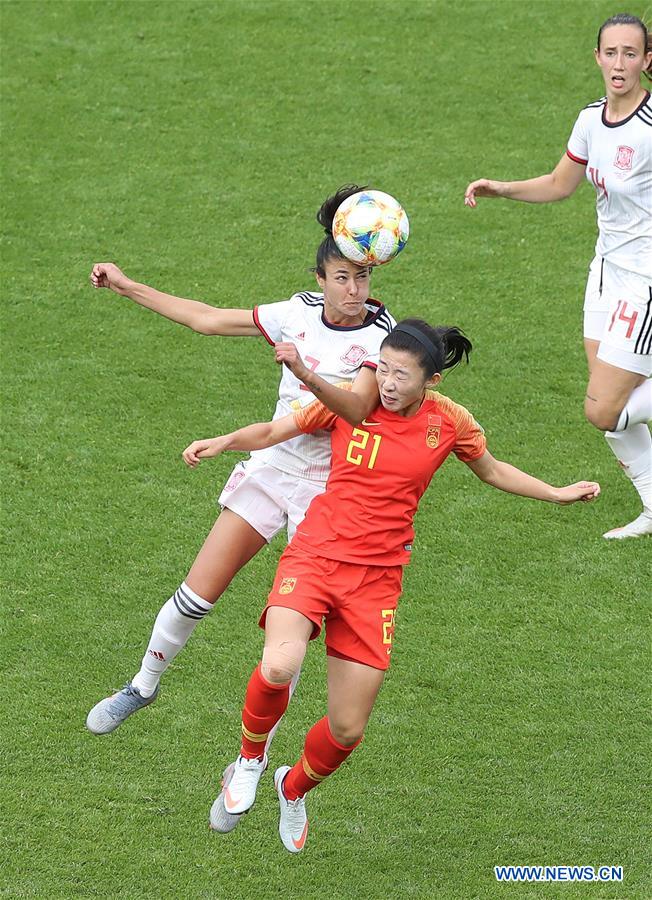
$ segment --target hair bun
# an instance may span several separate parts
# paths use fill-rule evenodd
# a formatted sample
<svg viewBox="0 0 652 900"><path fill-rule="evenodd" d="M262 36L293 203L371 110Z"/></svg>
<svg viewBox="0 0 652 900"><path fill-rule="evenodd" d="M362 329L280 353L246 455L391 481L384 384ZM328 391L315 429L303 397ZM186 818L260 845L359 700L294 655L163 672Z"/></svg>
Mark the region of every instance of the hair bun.
<svg viewBox="0 0 652 900"><path fill-rule="evenodd" d="M364 186L360 186L356 184L348 184L340 187L336 193L324 201L316 216L317 220L324 228L325 234L331 236L334 216L341 203L351 195L365 189Z"/></svg>

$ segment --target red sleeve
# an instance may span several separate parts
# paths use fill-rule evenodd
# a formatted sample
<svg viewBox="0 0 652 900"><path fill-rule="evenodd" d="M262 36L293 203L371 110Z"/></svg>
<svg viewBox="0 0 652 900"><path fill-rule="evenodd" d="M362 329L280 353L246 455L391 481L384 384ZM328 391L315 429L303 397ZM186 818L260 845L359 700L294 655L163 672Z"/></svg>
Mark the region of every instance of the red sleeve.
<svg viewBox="0 0 652 900"><path fill-rule="evenodd" d="M482 428L467 409L451 400L447 397L438 393L433 393L431 396L454 424L456 435L456 439L453 451L461 461L468 462L478 459L483 455L487 448L486 437Z"/></svg>
<svg viewBox="0 0 652 900"><path fill-rule="evenodd" d="M457 439L453 451L460 461L469 462L478 459L486 452L487 446L486 438L483 430L470 413L464 407L457 407L464 415L460 415L456 422L457 430Z"/></svg>
<svg viewBox="0 0 652 900"><path fill-rule="evenodd" d="M319 400L314 400L302 409L295 413L295 423L300 430L305 433L311 433L318 430L332 430L338 416L329 409ZM351 391L353 385L348 382L341 382L334 385L342 390Z"/></svg>
<svg viewBox="0 0 652 900"><path fill-rule="evenodd" d="M332 430L338 416L330 410L319 400L315 400L294 414L296 426L304 433L311 433L318 430Z"/></svg>

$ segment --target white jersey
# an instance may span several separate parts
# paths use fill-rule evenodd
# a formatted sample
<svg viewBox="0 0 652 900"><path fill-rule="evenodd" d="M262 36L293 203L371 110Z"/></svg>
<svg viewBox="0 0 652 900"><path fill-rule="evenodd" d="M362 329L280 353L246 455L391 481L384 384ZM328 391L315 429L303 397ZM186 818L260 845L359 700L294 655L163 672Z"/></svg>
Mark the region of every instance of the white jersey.
<svg viewBox="0 0 652 900"><path fill-rule="evenodd" d="M572 131L567 148L567 155L576 162L586 166L586 175L597 191L597 216L599 232L596 248L596 255L625 270L652 281L652 102L647 91L644 100L628 118L618 123L609 123L606 118L607 102L605 98L588 105L579 114Z"/></svg>
<svg viewBox="0 0 652 900"><path fill-rule="evenodd" d="M305 292L295 293L289 300L257 306L254 310L254 321L270 345L281 341L295 344L305 364L314 372L331 383L353 380L361 366L377 367L380 345L396 324L383 305L371 299L366 303L367 317L361 325L350 326L334 325L325 320L323 293ZM253 452L252 456L289 474L325 483L330 471L331 445L330 432L319 431L312 434L302 434L277 446ZM287 367L283 365L278 400L273 419L287 415L315 400L315 395L302 384Z"/></svg>

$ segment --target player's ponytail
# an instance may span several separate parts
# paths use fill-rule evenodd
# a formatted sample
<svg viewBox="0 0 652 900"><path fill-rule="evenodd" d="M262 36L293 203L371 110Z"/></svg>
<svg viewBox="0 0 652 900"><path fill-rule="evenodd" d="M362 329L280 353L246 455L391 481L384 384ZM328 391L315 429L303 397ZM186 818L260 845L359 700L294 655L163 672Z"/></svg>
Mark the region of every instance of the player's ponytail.
<svg viewBox="0 0 652 900"><path fill-rule="evenodd" d="M414 356L428 378L435 374L455 366L465 358L467 361L472 348L471 342L458 327L437 326L433 327L421 319L409 318L399 322L394 329L383 342L382 346L408 352Z"/></svg>
<svg viewBox="0 0 652 900"><path fill-rule="evenodd" d="M453 368L465 359L468 364L469 354L472 349L472 343L457 326L435 328L434 330L440 333L445 349L446 354L443 366L443 369Z"/></svg>
<svg viewBox="0 0 652 900"><path fill-rule="evenodd" d="M359 186L355 184L348 184L339 188L335 194L326 199L319 209L316 218L319 223L324 229L326 236L322 241L317 251L316 258L315 270L321 277L325 277L325 263L331 259L341 259L345 258L338 248L332 235L332 227L335 214L342 202L352 195L365 189L365 186Z"/></svg>

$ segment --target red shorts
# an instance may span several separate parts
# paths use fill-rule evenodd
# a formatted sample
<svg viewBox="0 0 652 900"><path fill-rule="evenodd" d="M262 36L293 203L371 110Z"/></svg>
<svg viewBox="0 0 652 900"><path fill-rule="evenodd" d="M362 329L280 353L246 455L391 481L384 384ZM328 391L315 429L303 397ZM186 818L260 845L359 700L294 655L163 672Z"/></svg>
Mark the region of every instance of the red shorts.
<svg viewBox="0 0 652 900"><path fill-rule="evenodd" d="M323 619L326 623L326 645L328 654L361 663L382 670L389 668L394 632L395 612L401 591L403 566L366 566L309 555L306 550L290 546L286 548L279 561L274 583L259 625L264 628L267 610L274 605L296 610L315 624L311 639L320 635Z"/></svg>

